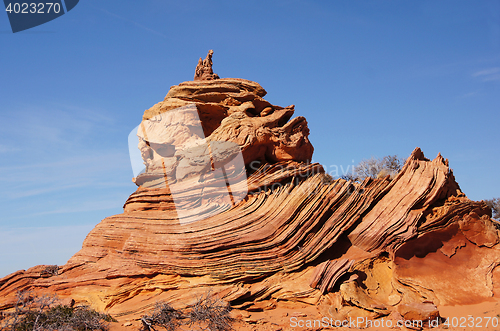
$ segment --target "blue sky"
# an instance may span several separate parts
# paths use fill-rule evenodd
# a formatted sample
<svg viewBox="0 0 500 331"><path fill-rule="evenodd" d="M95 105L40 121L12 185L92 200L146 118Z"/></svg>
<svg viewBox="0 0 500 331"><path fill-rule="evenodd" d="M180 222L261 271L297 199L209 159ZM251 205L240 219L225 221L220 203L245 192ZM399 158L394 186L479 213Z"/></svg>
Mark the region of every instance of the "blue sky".
<svg viewBox="0 0 500 331"><path fill-rule="evenodd" d="M335 169L346 168L365 158L396 154L405 158L416 146L421 147L427 157L433 158L440 152L447 158L463 191L474 201L500 196L499 162L500 76L500 1L244 1L82 0L72 11L55 20L29 30L12 34L6 13L0 15L0 198L0 276L39 264L63 264L79 249L87 233L104 217L120 213L126 199L135 189L128 153L127 136L140 122L143 111L163 99L171 85L192 79L198 59L214 48L214 71L222 77L244 78L259 82L268 92L266 99L279 106L296 105L296 114L307 118L311 132L310 138L315 148L314 159L335 175Z"/></svg>

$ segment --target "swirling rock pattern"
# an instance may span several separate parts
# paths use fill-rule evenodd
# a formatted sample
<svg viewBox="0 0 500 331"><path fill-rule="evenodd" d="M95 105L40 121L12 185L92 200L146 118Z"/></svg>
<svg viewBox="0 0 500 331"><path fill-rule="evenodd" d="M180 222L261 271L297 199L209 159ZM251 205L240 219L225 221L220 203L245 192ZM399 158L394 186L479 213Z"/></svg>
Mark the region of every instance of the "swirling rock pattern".
<svg viewBox="0 0 500 331"><path fill-rule="evenodd" d="M197 295L208 289L239 310L266 311L296 304L315 306L321 315L338 319L360 316L376 317L397 315L408 318L433 318L439 315L438 305L481 303L499 293L500 235L498 224L491 219L491 211L485 203L470 201L461 191L446 160L440 154L433 160L427 159L419 148L415 149L396 178L367 179L360 183L328 178L320 164L310 164L313 148L308 139L307 121L300 117L290 120L294 106L283 108L270 104L262 98L267 92L256 83L238 79L218 79L209 81L186 82L171 88L165 100L145 111L143 119L147 120L172 109L192 104L196 106L207 141L231 141L241 148L246 168L246 187L249 193L235 205L201 204L195 211L209 216L199 221L185 224L180 223L169 186L142 185L155 180L146 172L135 179L139 187L125 202L124 213L103 219L88 235L81 250L53 275L47 278L44 265L20 271L0 279L0 309L12 308L17 290L26 289L53 293L106 310L121 320L137 318L159 300L167 300L179 307L192 305ZM199 181L187 181L183 194L189 196L197 187Z"/></svg>

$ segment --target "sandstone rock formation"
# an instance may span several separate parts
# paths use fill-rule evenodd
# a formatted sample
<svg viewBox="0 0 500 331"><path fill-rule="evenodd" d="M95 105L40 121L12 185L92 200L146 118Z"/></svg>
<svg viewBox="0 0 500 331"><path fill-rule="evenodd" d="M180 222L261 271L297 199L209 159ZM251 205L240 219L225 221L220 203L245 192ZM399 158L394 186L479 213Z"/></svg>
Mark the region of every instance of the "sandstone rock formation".
<svg viewBox="0 0 500 331"><path fill-rule="evenodd" d="M219 79L218 75L213 73L213 68L212 70L213 63L212 58L213 54L213 50L209 50L208 54L204 60L202 60L202 58L199 59L197 67L196 67L194 79L195 81L200 80L210 80Z"/></svg>
<svg viewBox="0 0 500 331"><path fill-rule="evenodd" d="M258 83L240 79L219 79L187 82L172 87L164 100L145 111L138 137L146 169L133 180L139 187L126 201L123 213L103 219L88 235L81 250L56 272L47 276L46 265L22 270L0 279L0 309L12 308L17 290L32 289L41 293L54 293L107 311L121 321L136 319L159 300L167 300L177 307L191 306L197 295L209 289L236 309L248 312L314 308L320 316L340 320L350 317L426 319L440 316L437 306L481 303L500 294L500 234L498 224L491 219L491 211L484 202L472 202L462 193L446 160L440 154L433 160L427 159L418 147L413 151L400 173L394 178L365 179L362 183L329 179L320 164L310 164L313 151L306 120L302 117L291 119L295 108L274 106L262 98L267 93ZM230 203L219 197L227 188L243 194ZM191 213L180 223L178 195ZM228 164L223 178L212 173ZM240 166L232 160L240 151L242 156ZM232 143L218 150L216 143Z"/></svg>

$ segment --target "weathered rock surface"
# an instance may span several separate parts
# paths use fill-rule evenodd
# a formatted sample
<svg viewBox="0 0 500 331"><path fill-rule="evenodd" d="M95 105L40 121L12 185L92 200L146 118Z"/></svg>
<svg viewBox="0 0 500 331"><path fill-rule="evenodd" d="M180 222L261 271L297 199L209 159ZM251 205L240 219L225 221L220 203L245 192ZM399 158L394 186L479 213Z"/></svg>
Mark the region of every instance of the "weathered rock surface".
<svg viewBox="0 0 500 331"><path fill-rule="evenodd" d="M308 139L307 123L303 117L291 119L295 108L275 106L264 100L265 90L257 83L239 79L216 79L182 83L171 88L165 99L145 112L144 121L155 119L157 124L146 123L138 134L146 171L134 178L139 187L124 204L124 213L103 219L88 235L81 250L55 272L47 276L47 265L16 272L0 280L0 309L12 308L17 290L33 289L42 293L49 292L108 311L120 320L137 318L159 300L168 300L178 307L190 306L199 294L209 289L239 310L264 311L282 307L316 306L322 315L330 318L398 316L426 319L439 316L438 305L471 304L489 300L499 291L500 233L486 204L469 200L461 191L446 160L439 155L433 160L426 159L419 147L415 149L396 178L367 179L360 183L329 179L320 164L309 164L314 149ZM243 181L248 193L231 204L217 200L217 189L197 198L200 187L218 180L205 174L229 156L210 147L213 142L232 142L238 146L243 156L244 174L235 170L227 176ZM180 223L177 204L172 193L174 189L193 203L190 210L203 217L194 222ZM194 106L203 130L195 130L188 113L180 113L163 121L157 117L179 108ZM182 162L193 163L196 158L197 166L182 168ZM163 130L173 131L167 138ZM190 151L194 140L197 149Z"/></svg>
<svg viewBox="0 0 500 331"><path fill-rule="evenodd" d="M197 66L195 72L194 80L208 80L219 79L218 75L213 73L212 65L213 65L212 57L213 55L213 50L209 50L209 51L205 59L203 60L200 58Z"/></svg>

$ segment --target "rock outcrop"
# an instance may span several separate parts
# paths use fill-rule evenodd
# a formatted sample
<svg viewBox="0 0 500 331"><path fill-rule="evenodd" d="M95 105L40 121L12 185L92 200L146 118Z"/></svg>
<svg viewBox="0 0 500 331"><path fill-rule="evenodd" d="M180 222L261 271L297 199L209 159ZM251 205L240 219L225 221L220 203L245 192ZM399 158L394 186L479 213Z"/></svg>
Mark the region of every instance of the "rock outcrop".
<svg viewBox="0 0 500 331"><path fill-rule="evenodd" d="M407 319L425 319L439 317L438 305L481 303L500 291L500 231L486 203L470 201L461 191L446 160L440 154L433 160L427 159L418 147L414 150L397 176L353 182L340 179L332 180L319 164L310 164L313 151L306 120L302 117L293 118L294 106L277 107L262 99L267 92L257 83L240 79L218 79L187 82L172 87L164 100L145 111L138 137L146 169L133 180L139 187L126 201L123 213L103 219L88 235L81 250L55 272L47 276L46 265L20 271L0 279L0 309L12 308L17 290L27 289L52 293L105 310L120 320L136 319L159 300L166 300L178 307L191 306L197 295L209 289L236 309L250 311L270 311L283 307L315 306L319 315L338 320L360 316L374 318L397 315ZM239 163L235 161L240 152L242 157ZM214 173L221 168L224 176Z"/></svg>
<svg viewBox="0 0 500 331"><path fill-rule="evenodd" d="M194 80L208 80L219 79L218 75L213 73L212 65L213 65L212 57L213 55L213 50L209 50L209 51L205 59L200 58L197 66L195 72Z"/></svg>

